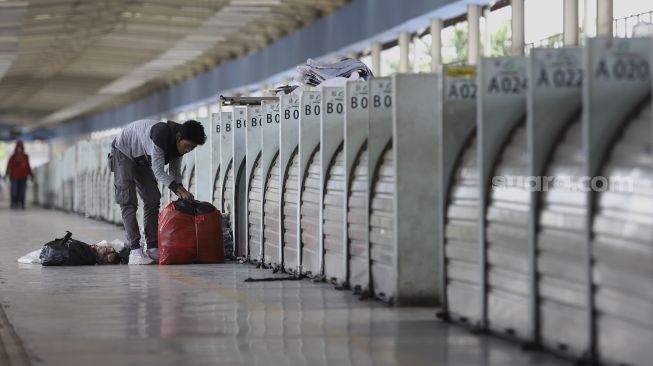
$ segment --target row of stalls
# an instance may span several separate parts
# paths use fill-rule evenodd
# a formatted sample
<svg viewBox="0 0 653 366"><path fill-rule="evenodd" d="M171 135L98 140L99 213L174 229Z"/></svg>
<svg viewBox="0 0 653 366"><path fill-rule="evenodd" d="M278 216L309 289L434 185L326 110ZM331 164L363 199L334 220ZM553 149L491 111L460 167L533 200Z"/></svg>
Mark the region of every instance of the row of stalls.
<svg viewBox="0 0 653 366"><path fill-rule="evenodd" d="M442 305L444 318L483 331L489 331L574 358L616 365L647 365L653 357L653 179L651 95L651 39L588 39L585 48L534 49L528 57L485 58L476 66L445 66L440 74L401 74L275 98L231 99L233 108L200 121L210 133L207 143L185 158L184 182L200 200L211 201L231 220L226 232L233 237L237 256L263 267L325 280L342 288L398 305ZM38 171L39 203L118 223L120 215L113 201L112 178L105 163L110 140L81 142ZM171 200L165 189L162 204Z"/></svg>

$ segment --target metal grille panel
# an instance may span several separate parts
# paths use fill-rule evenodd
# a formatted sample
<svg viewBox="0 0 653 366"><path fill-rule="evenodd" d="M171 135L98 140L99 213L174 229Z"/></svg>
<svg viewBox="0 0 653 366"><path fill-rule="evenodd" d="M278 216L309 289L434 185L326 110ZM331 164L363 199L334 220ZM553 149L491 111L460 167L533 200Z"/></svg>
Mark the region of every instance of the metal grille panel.
<svg viewBox="0 0 653 366"><path fill-rule="evenodd" d="M380 161L371 192L370 223L370 234L371 272L375 295L386 301L392 301L392 296L394 292L396 279L395 257L394 228L395 221L394 214L395 185L393 149L388 148Z"/></svg>
<svg viewBox="0 0 653 366"><path fill-rule="evenodd" d="M344 151L341 147L337 152L335 157L327 173L324 200L323 223L325 259L325 276L332 281L345 281L345 271L344 214L344 188L345 170Z"/></svg>
<svg viewBox="0 0 653 366"><path fill-rule="evenodd" d="M283 261L285 269L289 271L293 271L297 270L299 265L298 261L297 244L298 239L297 234L298 200L298 185L299 161L297 152L295 152L290 160L287 173L284 181L283 192Z"/></svg>
<svg viewBox="0 0 653 366"><path fill-rule="evenodd" d="M648 365L653 357L653 348L650 343L653 338L653 158L651 152L651 107L649 104L638 116L627 125L623 135L613 149L608 162L601 175L610 179L610 189L597 194L597 209L593 224L594 241L593 246L593 277L596 291L594 297L597 320L597 341L601 360L608 364Z"/></svg>
<svg viewBox="0 0 653 366"><path fill-rule="evenodd" d="M488 288L487 299L488 322L491 328L513 334L525 339L529 334L529 299L530 289L529 282L530 264L528 243L530 202L531 193L523 186L525 177L529 175L527 136L526 124L521 124L514 132L505 146L498 164L494 170L493 177L502 177L506 180L499 186L493 185L490 191L486 219L486 243L488 276L487 281Z"/></svg>
<svg viewBox="0 0 653 366"><path fill-rule="evenodd" d="M261 203L263 185L261 161L261 156L259 155L256 160L252 173L249 185L247 211L248 209L248 224L249 246L249 256L253 261L257 261L261 260L261 251L262 229L261 225L262 221L262 201Z"/></svg>
<svg viewBox="0 0 653 366"><path fill-rule="evenodd" d="M480 199L479 195L480 191L478 174L477 151L477 141L474 137L460 157L450 190L446 212L445 237L445 245L447 292L448 308L451 315L461 320L476 323L480 320L480 296L479 235Z"/></svg>
<svg viewBox="0 0 653 366"><path fill-rule="evenodd" d="M368 204L369 197L368 190L369 181L368 176L368 153L366 145L360 153L354 164L352 180L349 189L347 220L347 229L349 244L349 259L350 281L355 290L367 290L369 286L369 275Z"/></svg>
<svg viewBox="0 0 653 366"><path fill-rule="evenodd" d="M264 249L265 263L275 265L281 264L280 251L280 233L279 235L280 219L280 186L279 163L279 155L277 154L273 162L269 173L266 180L264 203Z"/></svg>
<svg viewBox="0 0 653 366"><path fill-rule="evenodd" d="M302 189L300 215L300 224L302 247L302 271L310 275L315 276L319 275L319 243L318 239L320 221L319 223L320 181L320 151L318 147L313 153L306 172L304 182Z"/></svg>
<svg viewBox="0 0 653 366"><path fill-rule="evenodd" d="M225 214L231 215L233 213L234 203L234 180L233 163L233 159L230 161L226 171L222 194L223 210Z"/></svg>
<svg viewBox="0 0 653 366"><path fill-rule="evenodd" d="M539 221L537 254L539 309L541 320L541 340L549 347L572 352L579 356L587 347L586 273L583 269L585 260L585 230L587 210L585 192L571 190L565 183L577 185L583 175L584 161L582 146L582 121L577 121L568 127L564 137L557 146L546 172L546 177L557 177L552 183L543 188Z"/></svg>
<svg viewBox="0 0 653 366"><path fill-rule="evenodd" d="M222 211L221 196L222 187L222 183L219 178L220 176L220 167L218 166L215 177L214 178L214 183L212 199L212 204L220 211Z"/></svg>

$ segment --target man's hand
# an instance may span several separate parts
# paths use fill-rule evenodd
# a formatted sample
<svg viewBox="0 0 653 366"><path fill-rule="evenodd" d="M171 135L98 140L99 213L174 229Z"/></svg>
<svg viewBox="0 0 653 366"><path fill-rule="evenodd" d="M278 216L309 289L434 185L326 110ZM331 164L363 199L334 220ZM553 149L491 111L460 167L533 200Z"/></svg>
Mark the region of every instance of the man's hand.
<svg viewBox="0 0 653 366"><path fill-rule="evenodd" d="M190 201L194 200L194 196L189 192L182 186L179 186L179 187L176 192L177 196L182 199Z"/></svg>

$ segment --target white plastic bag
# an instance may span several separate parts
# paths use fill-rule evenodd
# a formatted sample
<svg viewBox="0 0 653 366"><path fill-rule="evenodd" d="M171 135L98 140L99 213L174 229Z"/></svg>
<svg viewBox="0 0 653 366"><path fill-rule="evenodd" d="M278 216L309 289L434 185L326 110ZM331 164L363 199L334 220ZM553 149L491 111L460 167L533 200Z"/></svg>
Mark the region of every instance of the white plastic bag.
<svg viewBox="0 0 653 366"><path fill-rule="evenodd" d="M27 254L17 260L19 263L26 264L41 264L40 254L42 249L38 249Z"/></svg>

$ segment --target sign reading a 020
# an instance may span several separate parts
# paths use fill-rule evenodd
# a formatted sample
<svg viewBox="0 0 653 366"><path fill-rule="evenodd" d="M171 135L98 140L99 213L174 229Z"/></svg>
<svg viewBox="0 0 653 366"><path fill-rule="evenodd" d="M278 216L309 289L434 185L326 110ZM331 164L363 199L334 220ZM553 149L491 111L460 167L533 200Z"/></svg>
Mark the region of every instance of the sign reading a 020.
<svg viewBox="0 0 653 366"><path fill-rule="evenodd" d="M533 51L536 65L534 77L534 84L536 88L581 88L583 81L583 71L581 61L581 53L580 49L539 49Z"/></svg>
<svg viewBox="0 0 653 366"><path fill-rule="evenodd" d="M486 86L485 84L486 92L491 95L513 95L525 93L527 89L527 79L525 75L525 62L524 58L518 57L507 57L503 58L487 59L485 67L487 73L485 78Z"/></svg>
<svg viewBox="0 0 653 366"><path fill-rule="evenodd" d="M476 68L472 66L461 66L457 67L447 67L445 74L445 98L449 101L454 101L475 100L477 97Z"/></svg>
<svg viewBox="0 0 653 366"><path fill-rule="evenodd" d="M648 82L650 79L650 67L649 58L651 53L649 46L644 44L645 40L641 39L635 40L609 40L600 51L598 58L593 64L593 75L596 80L627 82ZM641 45L645 47L635 47Z"/></svg>

